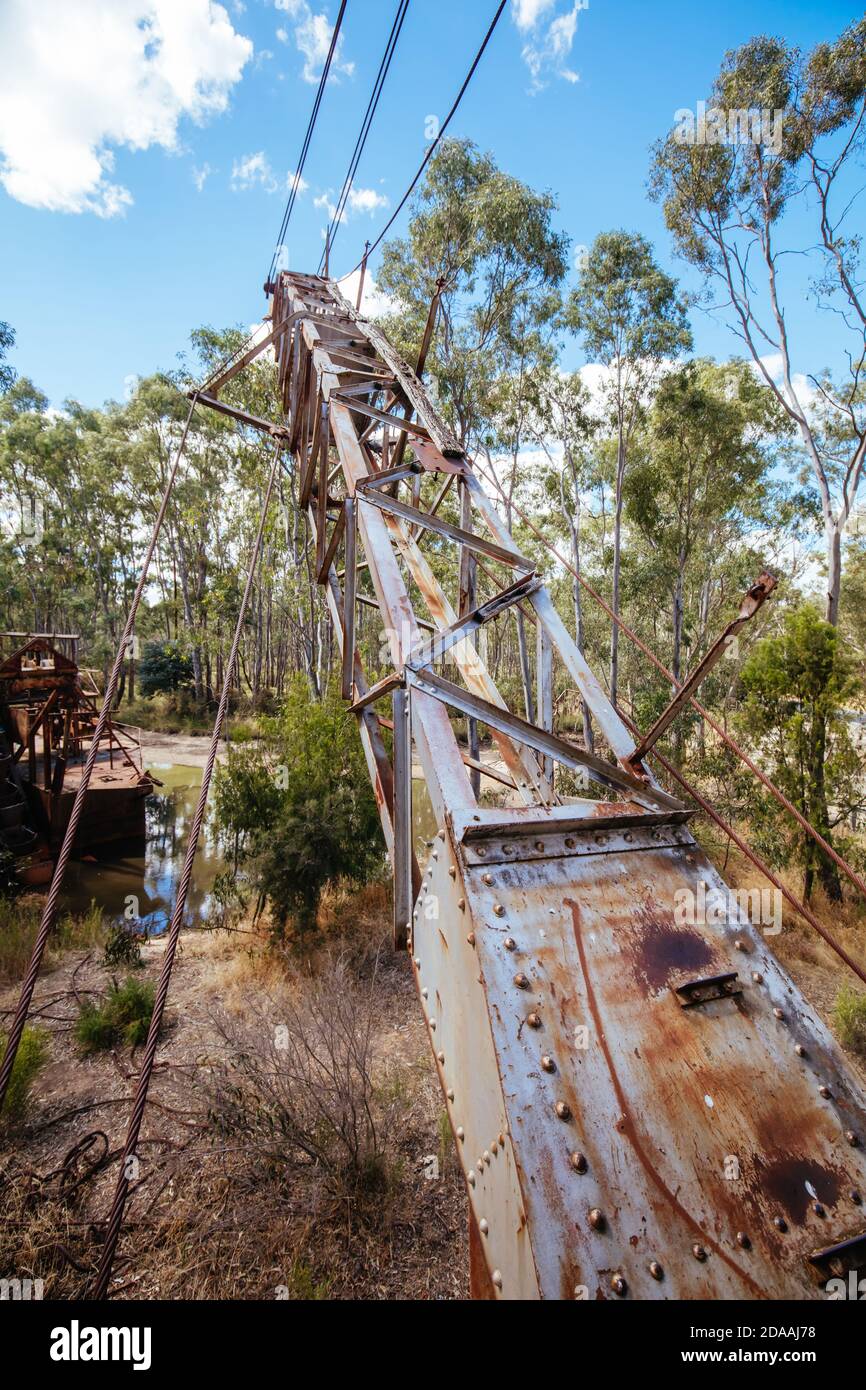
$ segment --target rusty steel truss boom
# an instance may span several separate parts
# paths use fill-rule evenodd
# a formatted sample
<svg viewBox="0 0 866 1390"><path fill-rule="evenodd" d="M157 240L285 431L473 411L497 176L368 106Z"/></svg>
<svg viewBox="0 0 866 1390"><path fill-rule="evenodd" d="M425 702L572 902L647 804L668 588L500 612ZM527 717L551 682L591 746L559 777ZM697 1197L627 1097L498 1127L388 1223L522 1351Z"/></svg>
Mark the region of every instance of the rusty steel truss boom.
<svg viewBox="0 0 866 1390"><path fill-rule="evenodd" d="M765 938L776 926L727 888L689 830L690 811L660 786L642 758L686 702L681 693L646 737L638 740L615 709L564 625L529 556L523 555L415 371L328 278L283 272L269 285L271 334L287 438L341 657L343 694L356 714L394 873L394 943L407 946L470 1204L473 1294L508 1299L819 1298L827 1279L866 1262L864 1099L828 1031L780 965ZM510 712L484 661L481 634L519 608L538 629L538 724ZM574 682L610 755L591 754L554 732L551 688L554 653ZM488 730L505 769L494 774L514 805L482 806L473 791L483 765L457 741L454 718ZM356 641L357 605L378 607L393 668L383 681L368 683ZM431 845L412 844L412 761L419 763L439 830ZM559 796L556 764L600 788L605 800ZM430 559L452 548L460 591L450 600ZM736 627L748 619L773 587L764 575L745 600ZM424 509L421 484L428 473L440 478L436 501ZM502 586L486 601L476 597L482 572ZM699 675L718 658L734 627L714 646ZM459 524L439 514L451 491ZM447 657L449 678L435 669Z"/></svg>

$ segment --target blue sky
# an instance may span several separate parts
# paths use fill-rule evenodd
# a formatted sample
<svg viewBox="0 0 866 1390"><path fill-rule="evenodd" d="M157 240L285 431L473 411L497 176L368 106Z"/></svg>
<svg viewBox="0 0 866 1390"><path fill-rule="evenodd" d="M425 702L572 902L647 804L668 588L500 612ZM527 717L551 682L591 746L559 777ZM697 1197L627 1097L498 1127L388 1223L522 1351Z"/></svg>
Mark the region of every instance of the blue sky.
<svg viewBox="0 0 866 1390"><path fill-rule="evenodd" d="M265 307L261 290L315 90L318 54L337 0L247 0L246 5L184 0L4 0L0 21L3 81L0 93L0 255L4 269L0 313L19 335L12 365L36 381L56 405L69 395L89 404L122 397L128 378L172 364L195 325L251 324ZM451 129L492 152L505 170L558 197L559 223L576 244L589 244L599 231L623 225L650 237L664 266L680 275L659 210L645 195L649 145L672 125L675 111L704 99L724 53L760 31L779 34L805 48L836 34L863 10L841 0L768 0L759 8L742 0L702 6L691 0L592 0L575 14L572 0L512 0ZM413 0L358 177L359 205L340 229L332 265L338 275L350 268L394 207L422 156L427 117L445 115L495 8L493 0ZM288 242L290 266L315 271L321 252L325 202L340 186L396 6L396 0L349 0L337 73L326 92ZM835 326L798 296L791 309L794 336L812 356L794 362L799 371L817 370L837 357ZM696 349L722 357L737 346L728 329L695 312Z"/></svg>

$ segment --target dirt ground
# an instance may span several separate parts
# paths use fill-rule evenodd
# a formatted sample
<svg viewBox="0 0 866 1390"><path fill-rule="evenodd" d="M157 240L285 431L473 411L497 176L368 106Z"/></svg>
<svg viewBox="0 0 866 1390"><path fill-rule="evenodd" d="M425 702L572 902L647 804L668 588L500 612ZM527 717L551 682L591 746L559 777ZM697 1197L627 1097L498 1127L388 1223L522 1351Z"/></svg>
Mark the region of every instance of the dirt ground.
<svg viewBox="0 0 866 1390"><path fill-rule="evenodd" d="M142 1180L129 1201L112 1296L131 1298L208 1298L452 1299L466 1297L468 1278L467 1211L461 1177L443 1127L443 1107L406 958L382 954L376 985L382 1023L373 1048L405 1099L398 1142L396 1191L389 1195L387 1218L355 1222L325 1199L308 1171L261 1171L236 1144L217 1138L212 1124L209 1062L218 1042L212 1019L216 1006L239 1013L270 968L256 938L239 934L192 932L183 936L172 978L167 1028L157 1057L141 1144ZM50 1035L50 1060L37 1080L24 1132L0 1154L0 1275L45 1279L44 1297L81 1297L99 1257L100 1226L110 1203L140 1055L124 1048L83 1058L72 1034L80 1000L105 990L112 974L101 962L101 952L67 952L38 985L31 1020ZM163 948L157 940L143 946L144 976L156 979ZM15 988L0 991L0 1010L14 1005Z"/></svg>

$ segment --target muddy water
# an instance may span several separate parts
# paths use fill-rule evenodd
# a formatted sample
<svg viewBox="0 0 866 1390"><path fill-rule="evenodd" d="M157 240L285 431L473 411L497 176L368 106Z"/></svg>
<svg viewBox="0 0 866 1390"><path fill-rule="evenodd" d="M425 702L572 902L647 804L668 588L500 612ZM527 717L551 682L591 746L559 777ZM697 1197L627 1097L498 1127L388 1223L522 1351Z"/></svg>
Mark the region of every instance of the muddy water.
<svg viewBox="0 0 866 1390"><path fill-rule="evenodd" d="M202 768L175 763L163 764L149 758L148 767L163 784L146 802L146 840L143 846L103 846L91 860L72 861L68 867L63 904L72 911L86 911L94 901L109 920L136 918L149 935L160 935L169 925L202 776ZM213 884L224 863L211 822L207 817L200 838L187 904L185 922L190 927L207 925L213 911ZM425 858L424 843L435 837L437 828L424 781L413 780L413 827L421 856Z"/></svg>
<svg viewBox="0 0 866 1390"><path fill-rule="evenodd" d="M146 801L146 840L144 846L103 846L92 861L77 861L69 864L63 898L66 907L83 912L95 901L109 920L136 918L151 936L161 934L169 924L202 776L202 769L174 763L163 765L151 759L147 766L163 784ZM206 925L211 910L213 882L224 863L210 822L206 819L200 838L186 909L187 926Z"/></svg>

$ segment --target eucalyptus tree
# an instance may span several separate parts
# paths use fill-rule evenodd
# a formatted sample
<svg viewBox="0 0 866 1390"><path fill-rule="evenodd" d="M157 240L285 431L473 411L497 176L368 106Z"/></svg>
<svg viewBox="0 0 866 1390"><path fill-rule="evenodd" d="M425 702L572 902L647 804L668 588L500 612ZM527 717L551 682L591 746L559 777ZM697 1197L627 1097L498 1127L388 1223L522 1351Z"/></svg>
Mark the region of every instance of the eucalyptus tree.
<svg viewBox="0 0 866 1390"><path fill-rule="evenodd" d="M834 42L820 43L807 55L779 38L757 37L726 55L712 87L710 108L701 124L681 120L654 149L650 189L661 202L679 254L701 272L736 334L741 338L762 376L797 429L820 495L827 571L824 617L835 625L839 612L843 537L854 506L866 459L866 400L862 389L866 358L866 302L863 295L861 237L852 224L861 190L858 177L866 136L866 18L850 24ZM787 309L805 293L794 267L804 262L811 270L810 291L819 310L833 313L845 370L802 377L794 367L810 355L807 326L796 341Z"/></svg>
<svg viewBox="0 0 866 1390"><path fill-rule="evenodd" d="M558 291L567 273L567 238L552 225L557 203L549 193L539 193L499 169L490 155L481 153L469 140L446 140L430 162L424 182L415 198L406 236L384 244L379 286L396 301L397 309L385 325L409 356L418 351L434 287L441 285L436 335L428 361L428 373L442 408L465 448L472 450L490 425L497 388L505 374L526 365L527 335L544 328L559 306Z"/></svg>
<svg viewBox="0 0 866 1390"><path fill-rule="evenodd" d="M685 305L674 280L663 272L655 262L651 246L642 236L619 230L600 234L580 264L578 281L569 298L565 319L580 337L589 360L602 364L606 370L602 385L603 401L615 434L616 446L612 579L612 607L615 617L620 611L623 492L631 443L649 398L665 365L692 345ZM619 628L613 620L610 644L610 697L615 705L618 693Z"/></svg>

